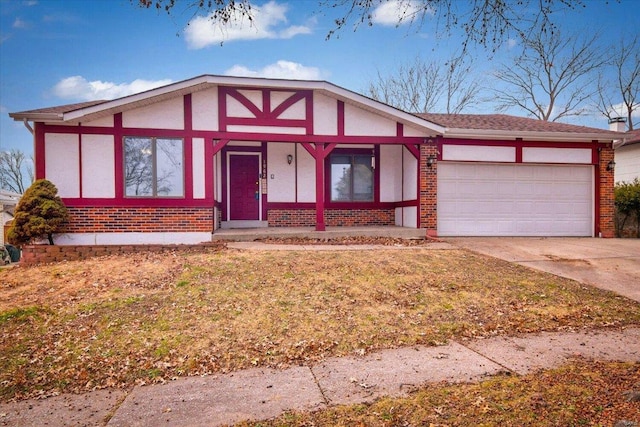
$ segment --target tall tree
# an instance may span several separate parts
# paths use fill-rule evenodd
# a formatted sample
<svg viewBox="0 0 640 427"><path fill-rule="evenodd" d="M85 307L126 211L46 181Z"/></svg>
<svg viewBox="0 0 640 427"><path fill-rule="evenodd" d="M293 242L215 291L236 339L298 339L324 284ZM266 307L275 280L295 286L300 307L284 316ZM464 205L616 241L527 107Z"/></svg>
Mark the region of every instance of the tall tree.
<svg viewBox="0 0 640 427"><path fill-rule="evenodd" d="M0 188L16 193L20 194L24 193L25 189L33 182L33 161L26 156L22 151L15 149L8 151L0 152Z"/></svg>
<svg viewBox="0 0 640 427"><path fill-rule="evenodd" d="M475 104L478 100L481 87L479 80L472 77L470 66L466 63L464 55L460 55L452 58L444 64L435 61L426 62L417 56L412 63L402 64L397 69L387 76L382 76L379 71L375 81L370 82L367 92L372 98L406 111L413 112L433 112L460 113L466 108Z"/></svg>
<svg viewBox="0 0 640 427"><path fill-rule="evenodd" d="M607 65L613 72L606 75L615 75L615 79L606 79L602 73L598 79L598 89L595 102L596 109L609 119L620 117L627 117L627 129L631 131L637 128L633 120L634 112L640 110L640 43L639 36L637 35L627 40L623 39L617 46L612 49L613 53L610 61Z"/></svg>
<svg viewBox="0 0 640 427"><path fill-rule="evenodd" d="M546 121L555 121L565 117L581 115L587 111L586 105L597 90L596 85L589 84L606 61L603 51L597 44L598 35L594 34L586 39L577 35L562 35L558 29L551 31L535 31L522 39L522 50L511 62L502 65L495 75L496 79L502 82L504 87L494 88L494 98L499 110L505 110L515 107L538 119Z"/></svg>

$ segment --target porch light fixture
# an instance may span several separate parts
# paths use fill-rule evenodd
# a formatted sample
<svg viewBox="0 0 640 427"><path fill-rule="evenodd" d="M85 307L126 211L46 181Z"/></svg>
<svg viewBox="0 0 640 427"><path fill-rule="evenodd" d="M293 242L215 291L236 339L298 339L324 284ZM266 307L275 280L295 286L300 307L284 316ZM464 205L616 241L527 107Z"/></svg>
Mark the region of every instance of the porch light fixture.
<svg viewBox="0 0 640 427"><path fill-rule="evenodd" d="M287 162L290 166L292 163L293 159L293 155L289 154L287 156Z"/></svg>
<svg viewBox="0 0 640 427"><path fill-rule="evenodd" d="M613 171L615 168L615 162L612 160L608 162L606 169L608 171Z"/></svg>
<svg viewBox="0 0 640 427"><path fill-rule="evenodd" d="M437 148L437 142L430 138L425 138L422 143L428 147L436 147L435 154L430 154L426 159L426 163L429 168L430 168L436 163L437 159L437 157L440 153L440 152Z"/></svg>

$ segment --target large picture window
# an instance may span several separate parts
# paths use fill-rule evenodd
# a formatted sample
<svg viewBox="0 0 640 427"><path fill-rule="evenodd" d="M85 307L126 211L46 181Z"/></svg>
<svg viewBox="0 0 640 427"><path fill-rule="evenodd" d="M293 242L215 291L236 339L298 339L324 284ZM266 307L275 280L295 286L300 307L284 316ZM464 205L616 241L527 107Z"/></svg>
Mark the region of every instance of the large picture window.
<svg viewBox="0 0 640 427"><path fill-rule="evenodd" d="M183 143L182 139L136 137L124 137L124 157L125 195L131 197L184 197L184 166Z"/></svg>
<svg viewBox="0 0 640 427"><path fill-rule="evenodd" d="M333 154L330 156L331 192L331 201L336 202L369 202L374 200L374 173L372 165L373 161L373 155L369 154Z"/></svg>

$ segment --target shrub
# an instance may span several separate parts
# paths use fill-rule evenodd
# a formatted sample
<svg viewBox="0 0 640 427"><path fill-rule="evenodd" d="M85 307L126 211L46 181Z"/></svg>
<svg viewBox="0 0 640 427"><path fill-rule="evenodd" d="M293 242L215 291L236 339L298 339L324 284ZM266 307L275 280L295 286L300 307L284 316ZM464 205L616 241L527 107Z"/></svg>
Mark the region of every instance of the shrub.
<svg viewBox="0 0 640 427"><path fill-rule="evenodd" d="M8 233L8 241L13 244L19 246L30 243L39 239L47 238L50 245L53 245L53 233L60 232L69 218L67 208L57 194L57 189L54 184L47 180L36 180L24 193L15 210L13 224Z"/></svg>
<svg viewBox="0 0 640 427"><path fill-rule="evenodd" d="M621 182L616 184L615 189L616 224L616 233L618 237L625 236L625 227L631 222L635 221L636 229L635 231L636 237L640 237L640 180L636 178L631 182Z"/></svg>

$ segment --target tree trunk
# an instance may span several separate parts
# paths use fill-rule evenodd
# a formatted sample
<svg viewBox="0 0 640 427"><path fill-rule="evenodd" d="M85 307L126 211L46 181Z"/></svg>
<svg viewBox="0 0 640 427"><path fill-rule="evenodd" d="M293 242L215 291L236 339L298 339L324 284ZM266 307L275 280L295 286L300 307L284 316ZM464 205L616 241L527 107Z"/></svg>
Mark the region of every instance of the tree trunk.
<svg viewBox="0 0 640 427"><path fill-rule="evenodd" d="M54 245L53 237L52 233L48 233L47 235L49 243L49 245Z"/></svg>

